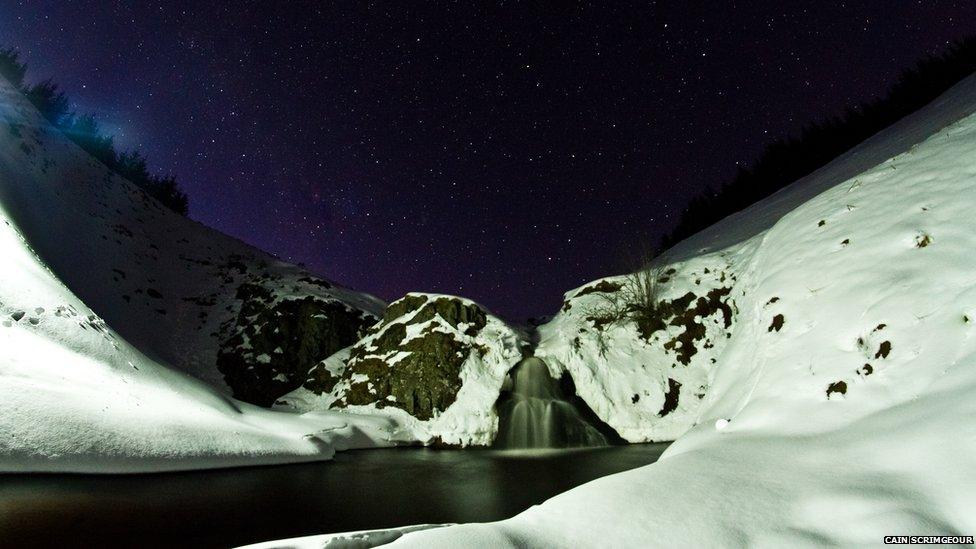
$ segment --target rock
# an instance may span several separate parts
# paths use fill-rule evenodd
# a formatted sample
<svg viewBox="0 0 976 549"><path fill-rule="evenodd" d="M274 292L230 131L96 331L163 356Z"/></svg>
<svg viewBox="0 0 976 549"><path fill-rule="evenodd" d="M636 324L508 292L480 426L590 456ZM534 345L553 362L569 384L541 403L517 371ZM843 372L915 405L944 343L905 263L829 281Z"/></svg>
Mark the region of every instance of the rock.
<svg viewBox="0 0 976 549"><path fill-rule="evenodd" d="M217 359L217 366L236 399L268 407L280 396L302 385L309 373L310 368L341 349L354 343L376 319L370 315L351 308L338 301L314 296L278 298L268 289L258 284L246 283L238 287L237 297L242 303L230 336L221 343ZM322 379L320 383L326 384L328 379Z"/></svg>
<svg viewBox="0 0 976 549"><path fill-rule="evenodd" d="M351 385L338 405L370 405L399 407L420 420L430 420L436 411L446 410L455 400L462 383L460 376L461 368L472 352L480 353L485 351L462 342L452 330L441 330L445 325L456 330L463 327L463 334L471 338L476 337L487 322L487 313L477 305L457 298L441 296L431 299L421 294L410 294L390 305L384 316L383 322L373 328L362 341L353 347L344 375ZM416 337L407 338L408 327L418 326L426 324Z"/></svg>
<svg viewBox="0 0 976 549"><path fill-rule="evenodd" d="M578 290L567 292L562 310L548 323L539 327L539 342L534 355L545 361L555 374L568 373L574 381L579 396L600 420L631 442L674 440L695 424L698 409L709 389L709 377L734 329L738 313L733 292L738 273L722 254L711 254L687 262L660 266L648 271L645 278L628 275L591 282ZM641 289L650 290L650 298L642 299ZM637 285L651 280L644 288Z"/></svg>
<svg viewBox="0 0 976 549"><path fill-rule="evenodd" d="M439 441L446 445L489 445L497 432L497 417L494 408L507 372L522 358L523 336L473 302L459 297L425 294L409 294L388 306L381 322L371 327L361 341L311 368L302 387L280 399L277 406L295 411L305 411L342 408L355 412L387 415L398 420L410 439L429 444Z"/></svg>

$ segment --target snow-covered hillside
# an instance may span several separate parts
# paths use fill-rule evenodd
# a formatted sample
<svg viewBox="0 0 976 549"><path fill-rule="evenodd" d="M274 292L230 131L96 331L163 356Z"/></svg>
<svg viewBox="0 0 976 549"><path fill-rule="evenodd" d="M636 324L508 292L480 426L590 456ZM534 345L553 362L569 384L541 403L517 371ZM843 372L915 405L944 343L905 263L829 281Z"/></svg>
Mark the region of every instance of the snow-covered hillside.
<svg viewBox="0 0 976 549"><path fill-rule="evenodd" d="M395 425L388 420L328 412L300 415L273 412L229 399L198 380L161 366L130 345L56 278L35 253L16 226L6 207L0 202L0 340L0 472L27 471L127 472L201 468L328 459L336 449L389 445L399 437Z"/></svg>
<svg viewBox="0 0 976 549"><path fill-rule="evenodd" d="M976 399L976 215L976 77L969 77L928 106L783 191L678 245L656 266L669 280L660 284L661 298L670 301L692 291L697 298L668 311L666 326L643 338L634 326L611 326L605 353L586 311L587 296L602 290L591 285L570 294L569 306L544 329L539 354L567 369L594 410L629 438L640 438L640 425L650 425L650 439L686 431L655 464L588 483L504 522L447 527L407 533L390 544L397 547L524 546L655 546L662 547L878 545L886 534L969 535L976 531ZM698 297L723 287L735 316L728 323L705 301L702 314L684 314ZM668 379L680 382L680 397L668 404Z"/></svg>
<svg viewBox="0 0 976 549"><path fill-rule="evenodd" d="M895 124L816 172L767 199L724 220L672 248L654 263L653 273L659 306L657 328L651 333L632 322L599 322L609 300L624 302L631 279L627 276L610 277L568 292L562 310L547 324L540 328L541 340L535 354L546 361L557 375L563 370L573 375L579 394L601 418L631 442L673 440L696 424L699 408L715 378L714 372L729 360L726 348L742 317L740 310L747 301L750 288L738 278L758 268L755 261L768 249L768 233L785 217L834 187L844 187L844 212L864 207L854 201L861 184L879 175L866 176L901 153L910 152L923 141L976 110L972 79L968 79L921 111ZM794 315L788 314L786 296L770 295L752 311L742 311L746 318L765 318L765 334L780 333ZM815 234L837 234L837 249L851 245L853 238L836 232L845 216L825 215L815 223ZM797 239L795 243L784 244L781 253L796 257L806 241ZM880 336L880 331L864 334L862 347ZM920 227L912 237L924 241L926 233ZM864 248L860 242L851 249Z"/></svg>
<svg viewBox="0 0 976 549"><path fill-rule="evenodd" d="M106 169L46 122L20 94L0 80L0 207L4 263L0 275L0 338L0 402L5 402L0 421L0 471L151 471L327 459L338 449L399 443L490 444L499 426L494 406L508 370L521 358L523 336L467 299L413 293L385 311L384 322L373 327L385 305L370 296L347 290L164 209L145 193ZM301 389L279 403L289 411L267 412L221 394L267 406L301 385Z"/></svg>
<svg viewBox="0 0 976 549"><path fill-rule="evenodd" d="M0 272L0 471L128 472L202 468L329 459L336 449L377 446L415 440L389 419L334 412L291 414L269 411L228 398L226 391L264 405L301 384L313 364L356 341L378 317L384 305L370 296L346 290L165 209L139 189L110 172L45 122L24 97L0 80Z"/></svg>
<svg viewBox="0 0 976 549"><path fill-rule="evenodd" d="M383 311L382 301L341 287L170 211L85 153L41 117L22 95L0 77L0 202L7 207L8 215L43 260L69 288L127 340L153 358L252 402L269 405L275 398L300 385L312 364L355 342ZM264 322L289 317L292 322L279 332L256 330L253 315Z"/></svg>

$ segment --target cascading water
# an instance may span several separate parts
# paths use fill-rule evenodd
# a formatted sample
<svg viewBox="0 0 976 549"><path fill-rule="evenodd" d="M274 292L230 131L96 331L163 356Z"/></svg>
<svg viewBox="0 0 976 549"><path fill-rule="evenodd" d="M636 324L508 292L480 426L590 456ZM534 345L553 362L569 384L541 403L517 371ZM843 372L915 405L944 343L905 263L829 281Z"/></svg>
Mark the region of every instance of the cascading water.
<svg viewBox="0 0 976 549"><path fill-rule="evenodd" d="M561 390L557 381L550 376L548 368L542 360L533 357L523 360L512 371L512 390L510 395L499 403L500 431L494 446L507 449L524 448L558 448L608 445L607 438L593 425L585 419L575 405L568 400Z"/></svg>

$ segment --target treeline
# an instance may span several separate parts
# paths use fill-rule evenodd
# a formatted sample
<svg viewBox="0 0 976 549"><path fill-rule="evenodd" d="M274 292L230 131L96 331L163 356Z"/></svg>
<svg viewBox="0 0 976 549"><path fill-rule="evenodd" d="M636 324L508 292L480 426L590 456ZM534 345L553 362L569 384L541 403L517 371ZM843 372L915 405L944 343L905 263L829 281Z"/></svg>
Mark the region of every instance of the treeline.
<svg viewBox="0 0 976 549"><path fill-rule="evenodd" d="M80 115L70 111L70 100L51 79L31 85L25 83L27 68L25 63L21 62L19 52L12 48L0 49L0 74L23 93L45 118L79 146L112 170L141 188L171 210L186 216L188 210L188 197L180 188L173 176L157 176L150 173L145 158L137 151L116 151L112 135L103 135L99 125L92 115Z"/></svg>
<svg viewBox="0 0 976 549"><path fill-rule="evenodd" d="M849 108L841 115L804 127L798 136L778 139L769 145L751 167L739 170L736 176L718 189L710 188L692 200L681 215L675 228L662 239L661 251L730 215L745 208L821 167L874 134L929 103L946 90L976 71L976 37L954 43L943 55L927 57L901 74L886 96Z"/></svg>

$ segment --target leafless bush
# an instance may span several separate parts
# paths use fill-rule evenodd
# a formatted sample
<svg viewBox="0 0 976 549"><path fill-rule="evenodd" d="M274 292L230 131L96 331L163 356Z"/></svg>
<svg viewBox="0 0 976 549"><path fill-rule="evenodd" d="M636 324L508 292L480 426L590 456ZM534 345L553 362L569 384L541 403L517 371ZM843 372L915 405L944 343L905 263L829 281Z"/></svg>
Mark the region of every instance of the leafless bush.
<svg viewBox="0 0 976 549"><path fill-rule="evenodd" d="M625 277L619 289L614 292L595 292L594 295L598 297L598 301L586 310L586 319L592 321L598 329L622 322L631 321L643 326L657 319L657 314L659 298L659 281L661 277L659 269L646 265Z"/></svg>

